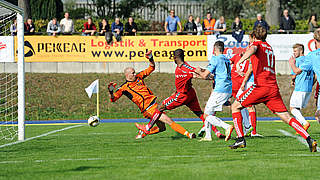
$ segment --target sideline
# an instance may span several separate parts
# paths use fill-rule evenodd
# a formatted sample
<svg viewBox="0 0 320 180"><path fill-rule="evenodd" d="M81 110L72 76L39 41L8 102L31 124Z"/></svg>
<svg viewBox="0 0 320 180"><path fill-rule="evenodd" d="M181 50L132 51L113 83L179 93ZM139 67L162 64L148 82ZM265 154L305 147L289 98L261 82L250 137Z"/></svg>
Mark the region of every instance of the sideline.
<svg viewBox="0 0 320 180"><path fill-rule="evenodd" d="M277 130L286 136L296 138L299 142L303 144L309 148L309 146L306 141L305 139L304 139L300 136L293 135L290 133L284 130L281 129ZM317 148L317 152L320 153L320 149L318 146Z"/></svg>
<svg viewBox="0 0 320 180"><path fill-rule="evenodd" d="M28 141L38 138L42 137L47 136L54 133L59 132L70 129L78 127L83 126L82 124L80 125L71 126L64 128L48 132L44 134L28 138L22 141L18 141L2 145L0 147L1 148L9 146L16 144L22 143Z"/></svg>

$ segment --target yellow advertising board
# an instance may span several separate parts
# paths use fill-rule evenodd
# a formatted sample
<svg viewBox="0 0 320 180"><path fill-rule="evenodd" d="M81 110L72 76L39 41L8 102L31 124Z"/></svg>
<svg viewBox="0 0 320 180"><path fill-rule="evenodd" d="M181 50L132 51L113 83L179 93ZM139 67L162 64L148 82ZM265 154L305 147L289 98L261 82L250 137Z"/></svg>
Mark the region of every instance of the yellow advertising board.
<svg viewBox="0 0 320 180"><path fill-rule="evenodd" d="M55 37L51 36L25 36L25 61L28 62L125 62L132 61L130 62L145 61L145 53L152 49L155 61L173 61L173 51L180 48L185 51L185 56L188 61L207 61L207 36L202 36L124 36L121 42L115 42L111 45L107 44L104 36L59 36Z"/></svg>

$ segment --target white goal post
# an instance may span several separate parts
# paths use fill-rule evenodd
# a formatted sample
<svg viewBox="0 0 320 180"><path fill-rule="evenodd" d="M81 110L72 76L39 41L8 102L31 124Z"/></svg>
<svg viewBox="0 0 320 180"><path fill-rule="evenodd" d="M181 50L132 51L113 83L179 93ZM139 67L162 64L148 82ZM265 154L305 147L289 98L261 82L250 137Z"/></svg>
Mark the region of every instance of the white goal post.
<svg viewBox="0 0 320 180"><path fill-rule="evenodd" d="M25 139L25 75L24 54L24 14L22 9L17 6L14 5L3 0L0 0L0 6L4 8L8 9L16 13L17 13L17 37L18 53L17 51L18 59L17 63L18 69L18 74L17 72L18 80L18 140L22 141L23 140Z"/></svg>

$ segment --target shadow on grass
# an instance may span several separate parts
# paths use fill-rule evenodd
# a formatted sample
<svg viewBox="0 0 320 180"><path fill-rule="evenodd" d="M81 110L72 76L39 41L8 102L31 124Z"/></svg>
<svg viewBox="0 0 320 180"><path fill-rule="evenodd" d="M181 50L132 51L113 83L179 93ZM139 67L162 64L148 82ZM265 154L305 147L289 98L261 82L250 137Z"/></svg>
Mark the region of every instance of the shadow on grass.
<svg viewBox="0 0 320 180"><path fill-rule="evenodd" d="M79 167L69 170L66 171L85 171L91 169L103 169L106 167L100 166L79 166Z"/></svg>
<svg viewBox="0 0 320 180"><path fill-rule="evenodd" d="M187 138L185 136L178 133L177 132L175 136L171 136L172 141L173 140L177 140Z"/></svg>

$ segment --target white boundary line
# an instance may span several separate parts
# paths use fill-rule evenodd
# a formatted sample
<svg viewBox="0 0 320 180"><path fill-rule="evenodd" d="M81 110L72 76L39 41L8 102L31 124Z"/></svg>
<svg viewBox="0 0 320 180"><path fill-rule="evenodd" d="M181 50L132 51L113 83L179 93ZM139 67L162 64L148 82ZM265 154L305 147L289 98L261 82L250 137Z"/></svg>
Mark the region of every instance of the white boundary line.
<svg viewBox="0 0 320 180"><path fill-rule="evenodd" d="M18 141L2 145L0 147L1 148L9 146L16 144L22 143L27 141L42 137L47 136L54 133L59 132L70 129L82 126L84 125L82 124L79 125L71 126L65 128L52 131L48 132L44 134L28 138L22 141Z"/></svg>
<svg viewBox="0 0 320 180"><path fill-rule="evenodd" d="M286 136L295 138L301 143L307 146L308 148L309 146L306 141L306 140L299 136L292 135L292 134L284 130L281 129L277 130ZM317 152L319 153L320 152L320 148L318 146L317 148Z"/></svg>

